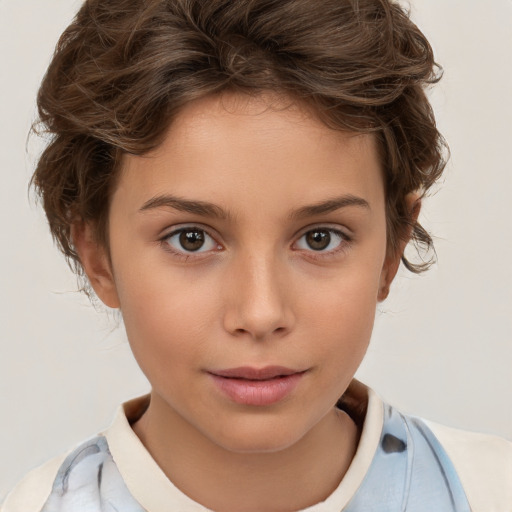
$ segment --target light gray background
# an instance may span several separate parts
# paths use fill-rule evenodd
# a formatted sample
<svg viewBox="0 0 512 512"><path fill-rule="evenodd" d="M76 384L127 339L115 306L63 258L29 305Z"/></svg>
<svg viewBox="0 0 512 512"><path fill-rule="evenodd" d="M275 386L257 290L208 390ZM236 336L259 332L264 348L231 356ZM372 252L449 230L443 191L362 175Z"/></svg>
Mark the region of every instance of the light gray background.
<svg viewBox="0 0 512 512"><path fill-rule="evenodd" d="M435 235L439 264L425 276L415 277L402 272L377 318L372 346L357 376L377 389L385 399L411 413L454 426L498 434L512 439L512 217L511 213L512 165L512 0L412 0L413 17L431 40L446 77L431 96L440 126L451 146L453 156L441 191L425 203L422 220ZM30 469L107 426L120 402L149 390L148 384L134 363L123 334L106 315L95 312L75 290L75 281L51 241L41 210L27 199L27 185L39 146L31 142L26 149L26 135L34 117L35 93L57 39L81 3L73 0L0 0L0 176L0 322L1 330L0 385L0 499Z"/></svg>

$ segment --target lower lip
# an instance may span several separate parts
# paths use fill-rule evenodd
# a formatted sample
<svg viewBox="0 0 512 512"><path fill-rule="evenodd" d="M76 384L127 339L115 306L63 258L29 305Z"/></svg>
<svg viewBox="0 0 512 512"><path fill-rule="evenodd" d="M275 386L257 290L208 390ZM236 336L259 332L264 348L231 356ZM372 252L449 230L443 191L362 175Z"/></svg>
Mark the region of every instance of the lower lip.
<svg viewBox="0 0 512 512"><path fill-rule="evenodd" d="M216 386L233 401L240 404L258 406L270 405L281 401L291 394L305 373L301 372L290 375L266 380L252 380L222 377L214 374L210 374Z"/></svg>

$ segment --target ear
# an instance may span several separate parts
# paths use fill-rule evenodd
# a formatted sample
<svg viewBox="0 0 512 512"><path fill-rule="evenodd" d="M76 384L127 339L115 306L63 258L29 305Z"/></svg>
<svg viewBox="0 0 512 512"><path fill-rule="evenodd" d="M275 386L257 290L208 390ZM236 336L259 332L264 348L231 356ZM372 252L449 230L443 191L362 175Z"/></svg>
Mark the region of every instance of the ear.
<svg viewBox="0 0 512 512"><path fill-rule="evenodd" d="M96 294L105 305L111 308L119 308L120 304L114 278L106 248L100 245L95 238L92 226L88 222L81 221L73 224L71 228L71 234L74 246L90 283Z"/></svg>
<svg viewBox="0 0 512 512"><path fill-rule="evenodd" d="M409 212L410 222L406 236L401 239L397 248L392 254L387 254L382 271L377 299L380 302L386 299L389 293L391 284L398 270L404 250L412 235L413 227L417 220L421 209L421 196L415 192L407 195L406 198L406 205Z"/></svg>

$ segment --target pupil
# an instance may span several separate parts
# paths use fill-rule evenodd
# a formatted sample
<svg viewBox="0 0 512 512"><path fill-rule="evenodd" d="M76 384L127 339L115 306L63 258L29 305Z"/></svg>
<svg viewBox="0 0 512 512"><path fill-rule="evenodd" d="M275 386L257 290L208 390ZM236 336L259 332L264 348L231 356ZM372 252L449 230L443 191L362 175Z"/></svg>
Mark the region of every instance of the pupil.
<svg viewBox="0 0 512 512"><path fill-rule="evenodd" d="M196 251L202 247L204 243L204 232L197 230L189 230L187 231L182 231L179 238L181 246L185 249L189 251Z"/></svg>
<svg viewBox="0 0 512 512"><path fill-rule="evenodd" d="M329 231L323 230L314 230L316 231L311 231L307 233L306 237L307 243L311 249L316 250L320 250L325 249L330 244L331 238Z"/></svg>

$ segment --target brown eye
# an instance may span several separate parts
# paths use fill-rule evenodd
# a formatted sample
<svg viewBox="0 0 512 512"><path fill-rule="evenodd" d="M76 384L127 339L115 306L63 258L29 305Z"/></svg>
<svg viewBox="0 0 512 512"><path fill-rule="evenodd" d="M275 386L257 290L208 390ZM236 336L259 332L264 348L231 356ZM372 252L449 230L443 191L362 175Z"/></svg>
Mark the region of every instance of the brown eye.
<svg viewBox="0 0 512 512"><path fill-rule="evenodd" d="M323 227L317 227L306 232L299 238L295 244L295 248L302 250L328 254L335 253L349 244L351 239L340 230Z"/></svg>
<svg viewBox="0 0 512 512"><path fill-rule="evenodd" d="M182 230L179 237L179 241L182 248L188 251L197 251L203 246L205 241L204 232L200 230L195 229L191 230Z"/></svg>
<svg viewBox="0 0 512 512"><path fill-rule="evenodd" d="M163 240L175 251L182 253L201 253L219 248L219 246L213 238L206 232L202 229L195 227L177 229Z"/></svg>
<svg viewBox="0 0 512 512"><path fill-rule="evenodd" d="M319 251L326 249L329 245L331 241L331 234L329 230L321 229L309 231L305 236L305 240L307 244L312 250Z"/></svg>

